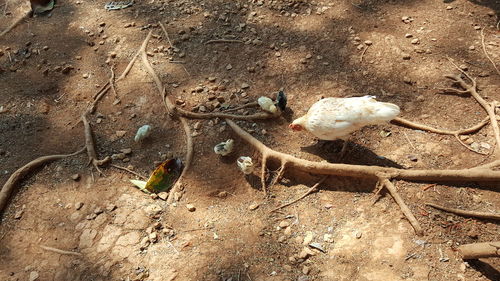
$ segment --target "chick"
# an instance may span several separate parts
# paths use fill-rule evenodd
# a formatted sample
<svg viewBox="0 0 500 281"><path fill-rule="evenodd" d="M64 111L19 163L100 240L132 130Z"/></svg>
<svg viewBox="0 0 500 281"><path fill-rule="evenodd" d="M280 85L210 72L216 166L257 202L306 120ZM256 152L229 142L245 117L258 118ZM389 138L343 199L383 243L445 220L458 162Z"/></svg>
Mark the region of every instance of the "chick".
<svg viewBox="0 0 500 281"><path fill-rule="evenodd" d="M227 141L217 144L214 148L214 152L222 156L225 156L229 154L233 151L234 147L234 140L232 139L228 139Z"/></svg>
<svg viewBox="0 0 500 281"><path fill-rule="evenodd" d="M254 166L251 158L246 156L240 156L237 160L237 164L239 168L244 174L248 175L252 173L254 169Z"/></svg>
<svg viewBox="0 0 500 281"><path fill-rule="evenodd" d="M285 92L280 90L277 95L276 102L276 106L283 112L285 111L287 103L287 97L285 93L283 93Z"/></svg>
<svg viewBox="0 0 500 281"><path fill-rule="evenodd" d="M138 129L136 134L134 138L135 142L139 142L146 138L150 135L151 131L151 126L149 125L144 125Z"/></svg>
<svg viewBox="0 0 500 281"><path fill-rule="evenodd" d="M277 108L275 105L273 100L267 97L263 96L262 96L257 100L259 107L260 105L261 109L270 113L275 114L277 113Z"/></svg>
<svg viewBox="0 0 500 281"><path fill-rule="evenodd" d="M30 0L30 1L32 12L33 13L37 14L44 13L44 12L52 10L54 6L54 0Z"/></svg>

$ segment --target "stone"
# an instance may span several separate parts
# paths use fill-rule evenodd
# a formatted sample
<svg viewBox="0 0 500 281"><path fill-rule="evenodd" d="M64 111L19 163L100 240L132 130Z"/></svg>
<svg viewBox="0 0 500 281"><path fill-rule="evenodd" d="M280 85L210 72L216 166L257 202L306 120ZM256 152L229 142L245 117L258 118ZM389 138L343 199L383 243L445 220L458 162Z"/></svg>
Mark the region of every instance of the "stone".
<svg viewBox="0 0 500 281"><path fill-rule="evenodd" d="M96 207L94 210L94 214L98 215L102 213L103 213L103 211L101 207Z"/></svg>
<svg viewBox="0 0 500 281"><path fill-rule="evenodd" d="M83 249L91 247L93 245L93 241L97 234L97 231L94 229L84 229L81 235L80 234L79 247L81 249Z"/></svg>
<svg viewBox="0 0 500 281"><path fill-rule="evenodd" d="M196 210L195 206L191 204L186 204L186 209L187 207L188 211L193 212Z"/></svg>
<svg viewBox="0 0 500 281"><path fill-rule="evenodd" d="M310 272L310 268L307 266L303 266L302 271L303 274L308 275Z"/></svg>
<svg viewBox="0 0 500 281"><path fill-rule="evenodd" d="M115 133L118 138L119 138L123 137L126 133L128 131L121 130L117 130Z"/></svg>
<svg viewBox="0 0 500 281"><path fill-rule="evenodd" d="M249 210L256 210L260 205L256 203L249 205Z"/></svg>
<svg viewBox="0 0 500 281"><path fill-rule="evenodd" d="M166 192L160 192L159 194L158 192L158 196L161 200L165 200L163 201L167 200L168 196L168 193Z"/></svg>
<svg viewBox="0 0 500 281"><path fill-rule="evenodd" d="M36 271L31 271L29 277L29 281L33 281L38 280L39 276L39 273Z"/></svg>
<svg viewBox="0 0 500 281"><path fill-rule="evenodd" d="M132 153L132 149L130 148L126 148L124 149L120 149L120 152L125 154L127 155Z"/></svg>
<svg viewBox="0 0 500 281"><path fill-rule="evenodd" d="M279 224L279 227L283 229L284 228L288 227L290 224L288 221L284 220L285 221L281 221Z"/></svg>
<svg viewBox="0 0 500 281"><path fill-rule="evenodd" d="M158 234L155 232L153 232L149 234L148 237L150 242L152 243L156 243L158 240Z"/></svg>
<svg viewBox="0 0 500 281"><path fill-rule="evenodd" d="M245 83L242 83L241 88L242 89L248 89L250 87L249 84Z"/></svg>
<svg viewBox="0 0 500 281"><path fill-rule="evenodd" d="M156 204L151 204L145 208L146 213L151 217L153 217L161 213L163 209L162 208L162 207Z"/></svg>
<svg viewBox="0 0 500 281"><path fill-rule="evenodd" d="M232 65L230 64L229 64L226 66L226 70L231 70L232 69Z"/></svg>
<svg viewBox="0 0 500 281"><path fill-rule="evenodd" d="M334 242L333 235L331 234L324 234L323 239L323 241L330 243L333 243Z"/></svg>
<svg viewBox="0 0 500 281"><path fill-rule="evenodd" d="M406 53L403 53L402 56L403 59L406 60L410 60L411 58L410 54Z"/></svg>
<svg viewBox="0 0 500 281"><path fill-rule="evenodd" d="M84 203L82 202L79 202L75 203L75 209L78 210L79 210L83 207Z"/></svg>
<svg viewBox="0 0 500 281"><path fill-rule="evenodd" d="M76 173L77 174L74 174L71 176L72 180L77 181L80 179L80 174Z"/></svg>
<svg viewBox="0 0 500 281"><path fill-rule="evenodd" d="M109 203L106 207L106 211L110 212L114 211L117 207L115 204L111 203Z"/></svg>
<svg viewBox="0 0 500 281"><path fill-rule="evenodd" d="M134 231L121 236L122 237L119 237L115 244L115 245L120 246L130 246L138 244L140 240L140 236L139 232Z"/></svg>
<svg viewBox="0 0 500 281"><path fill-rule="evenodd" d="M310 231L307 231L303 241L303 245L305 246L310 244L314 238L314 234Z"/></svg>
<svg viewBox="0 0 500 281"><path fill-rule="evenodd" d="M18 212L17 210L14 216L15 219L21 219L23 214L23 210L19 210Z"/></svg>
<svg viewBox="0 0 500 281"><path fill-rule="evenodd" d="M373 42L369 40L367 40L363 43L368 46L369 46L373 44Z"/></svg>

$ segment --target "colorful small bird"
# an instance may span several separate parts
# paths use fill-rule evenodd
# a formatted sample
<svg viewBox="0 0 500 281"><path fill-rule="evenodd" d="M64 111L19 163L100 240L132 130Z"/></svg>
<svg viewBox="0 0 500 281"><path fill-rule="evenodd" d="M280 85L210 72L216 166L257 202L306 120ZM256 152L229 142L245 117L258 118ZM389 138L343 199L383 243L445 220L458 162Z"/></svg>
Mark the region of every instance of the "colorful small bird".
<svg viewBox="0 0 500 281"><path fill-rule="evenodd" d="M277 108L275 105L273 100L267 97L264 96L260 96L257 101L262 110L263 110L270 113L275 114L277 113Z"/></svg>
<svg viewBox="0 0 500 281"><path fill-rule="evenodd" d="M31 7L32 11L34 14L39 14L48 11L52 10L54 6L54 0L30 0Z"/></svg>
<svg viewBox="0 0 500 281"><path fill-rule="evenodd" d="M219 155L224 156L228 155L229 154L233 151L234 147L234 141L235 140L231 139L226 140L228 141L222 142L214 146L214 152Z"/></svg>
<svg viewBox="0 0 500 281"><path fill-rule="evenodd" d="M134 138L135 142L139 142L146 138L150 135L151 131L151 126L149 125L144 125L138 129L136 134Z"/></svg>
<svg viewBox="0 0 500 281"><path fill-rule="evenodd" d="M239 168L244 174L248 175L252 173L254 169L254 166L251 158L246 156L240 156L237 160L237 164Z"/></svg>

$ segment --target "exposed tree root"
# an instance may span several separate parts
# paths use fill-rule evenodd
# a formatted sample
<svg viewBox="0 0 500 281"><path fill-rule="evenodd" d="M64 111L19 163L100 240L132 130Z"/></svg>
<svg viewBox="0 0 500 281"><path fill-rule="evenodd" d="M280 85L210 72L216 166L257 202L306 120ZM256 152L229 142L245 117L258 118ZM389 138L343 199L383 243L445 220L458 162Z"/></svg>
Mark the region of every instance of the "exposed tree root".
<svg viewBox="0 0 500 281"><path fill-rule="evenodd" d="M170 191L167 200L167 205L173 202L174 196L173 195L180 190L182 186L182 182L191 165L194 150L193 145L192 137L188 122L184 117L174 115L178 112L176 109L174 104L167 97L165 88L162 83L159 77L149 62L145 51L148 41L146 39L142 49L141 56L142 60L145 67L148 72L152 77L169 114L174 117L178 117L181 123L186 135L186 155L184 163L184 168L182 172L177 181ZM149 38L152 32L150 31L147 38Z"/></svg>
<svg viewBox="0 0 500 281"><path fill-rule="evenodd" d="M92 130L90 125L86 117L86 113L81 116L84 125L85 135L85 142L87 153L89 160L89 164L92 164L98 172L102 175L104 175L104 174L99 168L99 166L101 166L105 164L111 160L109 156L101 160L98 159L96 154L94 142L92 134Z"/></svg>
<svg viewBox="0 0 500 281"><path fill-rule="evenodd" d="M496 71L498 75L500 75L500 71L493 60L491 58L488 53L486 49L485 41L484 30L486 28L482 28L481 31L480 36L481 34L481 42L483 50L484 53L487 58L492 64Z"/></svg>
<svg viewBox="0 0 500 281"><path fill-rule="evenodd" d="M198 113L187 111L177 107L176 110L180 116L193 119L201 119L226 118L236 120L262 120L271 119L279 116L279 114L275 115L265 112L259 112L254 114L248 115L240 115L224 113L225 112Z"/></svg>
<svg viewBox="0 0 500 281"><path fill-rule="evenodd" d="M411 211L405 203L398 193L396 188L389 179L385 178L382 178L378 181L380 181L381 186L385 187L389 192L396 202L400 207L401 210L408 220L414 229L418 236L419 235L423 235L423 231L419 223Z"/></svg>
<svg viewBox="0 0 500 281"><path fill-rule="evenodd" d="M272 210L271 211L271 212L275 212L281 209L291 205L297 202L311 194L318 191L318 186L328 178L328 176L325 176L315 184L306 192L302 195L296 199L295 199L290 202L283 204Z"/></svg>
<svg viewBox="0 0 500 281"><path fill-rule="evenodd" d="M487 242L470 244L462 245L458 247L458 251L460 252L463 259L474 259L494 257L500 257L500 242Z"/></svg>
<svg viewBox="0 0 500 281"><path fill-rule="evenodd" d="M12 192L17 183L25 176L32 171L38 167L47 163L50 162L79 154L85 151L86 149L85 147L71 154L61 155L53 155L43 156L31 161L27 164L15 171L4 184L0 192L0 214L6 206Z"/></svg>
<svg viewBox="0 0 500 281"><path fill-rule="evenodd" d="M426 203L426 205L430 206L437 209L456 214L461 216L472 217L481 218L485 219L500 220L500 216L499 214L480 212L463 210L451 208L446 207L431 203Z"/></svg>
<svg viewBox="0 0 500 281"><path fill-rule="evenodd" d="M500 158L500 148L499 150L500 142L500 131L497 120L495 115L494 104L496 103L490 104L487 102L478 94L476 81L464 71L457 66L451 59L449 59L450 63L465 76L469 80L471 84L468 83L464 80L458 75L445 75L445 77L452 80L463 88L468 93L472 95L488 114L490 121L495 137L496 144L495 147L495 158Z"/></svg>
<svg viewBox="0 0 500 281"><path fill-rule="evenodd" d="M453 170L408 170L375 166L352 165L309 161L270 149L241 128L233 120L226 119L227 124L232 128L235 133L261 153L263 170L261 170L261 182L266 190L263 169L270 158L281 162L280 173L284 173L284 166L304 171L310 173L324 175L330 175L376 179L389 191L404 213L414 228L417 234L422 234L422 229L409 209L398 194L395 187L389 180L394 179L417 181L448 182L466 182L487 181L500 182L500 171L491 170L489 165L467 169Z"/></svg>

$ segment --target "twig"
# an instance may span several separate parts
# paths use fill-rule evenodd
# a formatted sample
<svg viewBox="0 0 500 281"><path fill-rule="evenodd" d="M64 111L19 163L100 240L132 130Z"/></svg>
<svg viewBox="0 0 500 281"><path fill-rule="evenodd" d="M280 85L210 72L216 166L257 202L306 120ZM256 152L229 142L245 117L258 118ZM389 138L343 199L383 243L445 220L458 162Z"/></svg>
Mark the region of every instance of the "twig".
<svg viewBox="0 0 500 281"><path fill-rule="evenodd" d="M173 49L175 47L171 41L168 33L164 25L160 20L158 23L163 31L166 37L168 42Z"/></svg>
<svg viewBox="0 0 500 281"><path fill-rule="evenodd" d="M109 81L109 85L110 85L112 91L117 99L119 98L114 84L115 83L114 79L115 81L115 74L113 68L113 66L110 67L111 76Z"/></svg>
<svg viewBox="0 0 500 281"><path fill-rule="evenodd" d="M380 182L389 192L396 202L400 207L401 210L404 214L414 229L418 236L419 235L423 235L423 231L419 223L411 211L400 196L391 181L385 178L380 178Z"/></svg>
<svg viewBox="0 0 500 281"><path fill-rule="evenodd" d="M104 176L104 174L99 168L99 166L103 165L111 160L109 156L106 156L104 159L100 160L97 158L97 154L96 154L94 142L92 134L92 130L90 125L86 117L86 113L81 116L84 125L85 135L85 142L87 153L89 160L89 164L92 164L99 173Z"/></svg>
<svg viewBox="0 0 500 281"><path fill-rule="evenodd" d="M306 192L302 195L296 199L295 199L290 202L283 204L272 210L269 212L274 212L279 210L283 208L291 205L297 202L314 192L318 191L318 186L328 178L328 176L325 176L322 178L315 184L310 188L309 188L307 192Z"/></svg>
<svg viewBox="0 0 500 281"><path fill-rule="evenodd" d="M256 102L251 102L237 107L235 108L228 109L223 111L225 113L235 111L237 111L241 109L252 107L258 106L258 103Z"/></svg>
<svg viewBox="0 0 500 281"><path fill-rule="evenodd" d="M428 185L427 185L423 187L422 186L422 191L426 191L430 188L436 186L436 184L430 184Z"/></svg>
<svg viewBox="0 0 500 281"><path fill-rule="evenodd" d="M215 40L210 40L205 43L205 44L209 45L207 44L220 43L244 43L244 42L240 40L228 39L213 39Z"/></svg>
<svg viewBox="0 0 500 281"><path fill-rule="evenodd" d="M491 58L488 53L486 49L485 41L484 30L486 28L482 27L480 35L481 35L481 40L483 51L485 55L492 64L496 71L498 75L500 75L500 71L493 60Z"/></svg>
<svg viewBox="0 0 500 281"><path fill-rule="evenodd" d="M426 203L426 205L430 206L437 209L456 214L461 216L474 217L479 218L496 220L500 220L500 215L491 213L480 212L474 211L469 211L451 208L446 207L438 205L431 203Z"/></svg>
<svg viewBox="0 0 500 281"><path fill-rule="evenodd" d="M127 66L121 74L114 82L118 82L125 78L130 71L132 67L137 59L137 58L142 52L145 48L145 44L149 41L152 34L153 33L149 33L143 42L140 48L131 60ZM103 85L96 93L93 98L93 102L92 103L88 108L87 112L92 113L94 112L97 103L111 87L109 80L108 82Z"/></svg>
<svg viewBox="0 0 500 281"><path fill-rule="evenodd" d="M177 254L181 254L180 253L171 242L167 239L163 238L163 240L167 242L175 251Z"/></svg>
<svg viewBox="0 0 500 281"><path fill-rule="evenodd" d="M120 166L113 164L110 165L110 166L118 169L123 170L135 175L141 179L143 180L147 180L147 177L145 177L141 175L136 172L129 169L125 167Z"/></svg>
<svg viewBox="0 0 500 281"><path fill-rule="evenodd" d="M43 156L31 161L27 164L15 171L4 184L0 192L0 213L3 211L7 204L7 202L14 188L19 181L30 172L36 168L46 163L61 159L68 157L77 155L85 151L85 147L71 154L61 155L55 155Z"/></svg>
<svg viewBox="0 0 500 281"><path fill-rule="evenodd" d="M68 255L81 256L81 253L71 251L67 251L51 247L42 245L40 245L41 248L46 250L54 252L59 254Z"/></svg>
<svg viewBox="0 0 500 281"><path fill-rule="evenodd" d="M176 108L177 113L182 116L192 119L203 119L224 118L236 120L263 120L275 118L280 116L279 110L277 115L275 115L265 112L259 112L254 114L248 115L242 115L230 114L221 112L201 113L190 112L180 108Z"/></svg>
<svg viewBox="0 0 500 281"><path fill-rule="evenodd" d="M369 45L367 45L366 48L365 47L360 57L360 62L364 61L363 60L363 57L369 47Z"/></svg>

